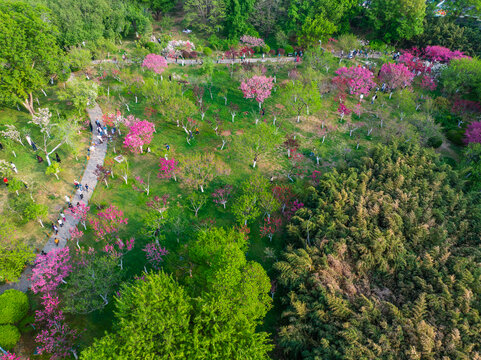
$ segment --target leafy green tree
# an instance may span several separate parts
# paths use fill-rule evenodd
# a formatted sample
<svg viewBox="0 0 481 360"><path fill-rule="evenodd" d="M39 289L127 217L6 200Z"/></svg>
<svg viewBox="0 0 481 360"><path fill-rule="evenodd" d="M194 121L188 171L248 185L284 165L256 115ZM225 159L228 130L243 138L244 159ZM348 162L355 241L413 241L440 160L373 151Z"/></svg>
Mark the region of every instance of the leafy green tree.
<svg viewBox="0 0 481 360"><path fill-rule="evenodd" d="M48 208L46 205L32 202L25 208L23 215L28 220L37 220L42 227L44 227L42 219L44 219L48 214Z"/></svg>
<svg viewBox="0 0 481 360"><path fill-rule="evenodd" d="M0 58L2 63L9 66L0 66L0 104L8 105L20 104L26 108L30 114L34 115L34 94L47 85L48 81L60 71L63 56L56 42L57 30L50 20L53 14L47 9L40 6L34 6L18 1L5 1L0 4Z"/></svg>
<svg viewBox="0 0 481 360"><path fill-rule="evenodd" d="M226 12L224 27L230 39L239 39L243 34L251 32L252 27L248 22L249 17L253 9L256 0L224 0L225 4L225 14Z"/></svg>
<svg viewBox="0 0 481 360"><path fill-rule="evenodd" d="M247 225L248 221L255 220L261 213L260 209L258 205L258 199L255 195L251 194L243 194L235 201L232 207L232 211L236 217L237 220L240 224Z"/></svg>
<svg viewBox="0 0 481 360"><path fill-rule="evenodd" d="M460 0L456 1L448 1L444 4L447 10L447 16L454 18L458 17L461 15L469 15L480 18L479 17L481 14L481 0Z"/></svg>
<svg viewBox="0 0 481 360"><path fill-rule="evenodd" d="M52 174L57 178L55 179L59 180L58 174L63 170L60 166L60 164L56 162L55 162L48 166L45 173L48 175Z"/></svg>
<svg viewBox="0 0 481 360"><path fill-rule="evenodd" d="M366 11L370 24L376 32L377 36L387 42L391 43L395 43L401 40L407 39L408 40L417 35L423 33L423 22L426 10L426 2L422 0L372 0Z"/></svg>
<svg viewBox="0 0 481 360"><path fill-rule="evenodd" d="M5 280L13 281L17 280L23 270L26 263L34 259L35 255L32 248L31 248L22 240L15 236L15 229L13 224L5 220L0 220L0 281L7 281Z"/></svg>
<svg viewBox="0 0 481 360"><path fill-rule="evenodd" d="M208 34L214 33L220 29L226 15L225 8L225 0L186 0L183 6L186 13L185 20L193 27Z"/></svg>
<svg viewBox="0 0 481 360"><path fill-rule="evenodd" d="M464 162L465 172L467 172L468 181L476 191L477 190L481 189L481 143L470 143L467 147L464 152Z"/></svg>
<svg viewBox="0 0 481 360"><path fill-rule="evenodd" d="M481 253L478 248L481 208L475 194L465 187L464 176L443 163L434 151L422 149L416 145L403 142L388 146L378 145L362 158L354 162L350 168L344 168L322 175L318 186L305 190L306 207L297 211L288 227L288 232L293 243L284 255L284 259L275 265L279 273L278 280L288 295L283 298L289 304L283 315L286 323L280 330L280 344L291 358L356 359L362 358L391 359L394 353L398 359L429 358L475 358L480 350L480 335L476 330L481 324L476 305L481 295L476 278ZM445 339L442 346L435 341L438 337Z"/></svg>
<svg viewBox="0 0 481 360"><path fill-rule="evenodd" d="M463 58L457 59L451 61L448 67L444 69L441 75L440 81L443 86L443 90L448 94L453 95L459 93L475 101L481 98L481 60L474 58L473 59L467 58Z"/></svg>
<svg viewBox="0 0 481 360"><path fill-rule="evenodd" d="M336 32L337 28L330 20L319 14L313 18L308 16L305 20L301 30L301 35L299 38L299 44L306 47L314 45L318 43L318 41L330 36L335 32Z"/></svg>
<svg viewBox="0 0 481 360"><path fill-rule="evenodd" d="M74 47L69 50L67 57L67 61L72 71L77 71L83 69L88 66L91 62L91 52L87 49L79 47Z"/></svg>
<svg viewBox="0 0 481 360"><path fill-rule="evenodd" d="M95 341L93 345L82 352L80 359L112 359L116 358L147 359L153 358L160 359L268 359L267 353L273 348L268 342L266 333L255 332L255 327L269 309L270 299L268 292L270 286L269 279L260 265L252 262L247 262L245 258L246 241L243 234L233 230L213 229L205 232L200 232L197 239L188 250L189 257L193 264L192 277L186 275L182 281L186 285L181 285L162 271L155 274L148 274L132 284L124 285L116 302L116 316L118 321L114 326L114 331Z"/></svg>
<svg viewBox="0 0 481 360"><path fill-rule="evenodd" d="M155 16L157 20L160 20L162 15L166 13L172 9L175 5L177 1L171 0L136 0L139 4L147 7Z"/></svg>
<svg viewBox="0 0 481 360"><path fill-rule="evenodd" d="M91 249L87 251L82 250L74 261L73 270L68 277L67 282L62 291L64 307L67 312L78 314L87 314L105 307L109 302L109 298L120 282L123 273L118 269L118 259L109 254L100 254Z"/></svg>
<svg viewBox="0 0 481 360"><path fill-rule="evenodd" d="M59 90L58 95L59 99L63 100L67 100L71 101L73 105L81 115L83 111L84 113L86 107L94 107L95 103L98 93L98 85L94 82L78 78L74 78L68 82L66 88Z"/></svg>

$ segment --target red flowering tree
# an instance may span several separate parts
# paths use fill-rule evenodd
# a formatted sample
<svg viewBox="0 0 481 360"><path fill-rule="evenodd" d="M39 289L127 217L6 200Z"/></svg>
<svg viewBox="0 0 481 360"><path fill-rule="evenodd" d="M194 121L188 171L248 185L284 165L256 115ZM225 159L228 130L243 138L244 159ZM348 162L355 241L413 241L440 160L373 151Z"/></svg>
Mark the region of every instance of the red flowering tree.
<svg viewBox="0 0 481 360"><path fill-rule="evenodd" d="M147 259L151 265L154 269L158 270L161 268L161 264L164 260L163 259L164 256L168 254L168 250L166 250L165 246L163 249L158 243L154 242L147 244L145 248L143 250L146 254Z"/></svg>
<svg viewBox="0 0 481 360"><path fill-rule="evenodd" d="M436 89L437 85L437 84L436 80L432 77L426 74L424 74L420 86L425 89L433 91Z"/></svg>
<svg viewBox="0 0 481 360"><path fill-rule="evenodd" d="M167 62L163 56L155 54L148 54L144 59L142 63L142 67L144 67L152 71L157 74L161 74L167 67L168 66Z"/></svg>
<svg viewBox="0 0 481 360"><path fill-rule="evenodd" d="M126 136L124 142L124 147L129 148L132 152L137 153L140 149L140 153L143 153L143 146L151 143L154 131L155 131L155 125L149 121L143 120L144 121L139 121L130 126L129 132Z"/></svg>
<svg viewBox="0 0 481 360"><path fill-rule="evenodd" d="M333 83L338 87L340 91L344 91L347 89L351 95L358 95L363 94L365 95L369 93L370 89L376 85L373 80L374 76L372 72L364 67L358 66L352 66L348 68L344 67L340 68L335 72L337 76L332 79Z"/></svg>
<svg viewBox="0 0 481 360"><path fill-rule="evenodd" d="M230 196L232 190L232 186L230 185L226 185L223 187L221 187L217 189L212 193L213 201L214 203L223 205L224 209L226 208L226 204Z"/></svg>
<svg viewBox="0 0 481 360"><path fill-rule="evenodd" d="M123 256L128 252L132 250L134 246L135 240L134 238L131 238L126 241L124 241L119 238L117 238L117 240L112 244L107 244L103 249L105 252L109 254L115 258L120 260L119 267L120 265L121 270L123 270Z"/></svg>
<svg viewBox="0 0 481 360"><path fill-rule="evenodd" d="M470 143L481 143L481 121L477 121L469 124L466 129L465 136L465 142L469 144Z"/></svg>
<svg viewBox="0 0 481 360"><path fill-rule="evenodd" d="M264 76L254 76L242 82L240 88L244 94L244 98L255 98L259 104L259 108L261 108L263 102L270 96L273 85L273 78Z"/></svg>
<svg viewBox="0 0 481 360"><path fill-rule="evenodd" d="M271 242L273 237L273 236L280 231L282 223L282 219L279 217L267 217L264 219L264 223L260 228L260 232L262 237L268 237Z"/></svg>
<svg viewBox="0 0 481 360"><path fill-rule="evenodd" d="M5 352L7 353L0 355L0 360L21 360L24 358L21 358L15 354L9 352ZM28 358L25 360L29 360L29 358Z"/></svg>
<svg viewBox="0 0 481 360"><path fill-rule="evenodd" d="M380 80L387 84L388 88L392 91L398 88L403 88L411 85L414 77L413 73L402 63L397 64L391 63L386 63L382 65L380 72Z"/></svg>
<svg viewBox="0 0 481 360"><path fill-rule="evenodd" d="M72 267L69 263L70 260L69 249L70 248L66 247L61 249L54 249L43 255L37 255L32 271L32 276L30 277L31 285L31 289L35 294L40 293L46 294L49 293L55 293L60 283L65 283L64 279L70 274Z"/></svg>
<svg viewBox="0 0 481 360"><path fill-rule="evenodd" d="M176 175L180 172L179 163L178 161L173 158L169 160L168 160L164 158L160 158L159 161L159 169L158 178L165 179L169 179L173 178L176 182L178 180L177 179Z"/></svg>
<svg viewBox="0 0 481 360"><path fill-rule="evenodd" d="M96 218L90 220L90 223L93 228L97 241L102 240L108 240L112 238L116 237L122 226L128 224L128 219L124 215L122 211L115 206L112 205L104 211L98 213Z"/></svg>

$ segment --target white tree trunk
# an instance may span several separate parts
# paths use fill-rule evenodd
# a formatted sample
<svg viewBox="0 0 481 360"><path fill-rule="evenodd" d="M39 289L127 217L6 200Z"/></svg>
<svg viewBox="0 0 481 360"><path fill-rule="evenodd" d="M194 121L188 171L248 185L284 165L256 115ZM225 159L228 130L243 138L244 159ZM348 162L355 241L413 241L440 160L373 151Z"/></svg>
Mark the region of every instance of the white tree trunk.
<svg viewBox="0 0 481 360"><path fill-rule="evenodd" d="M41 219L39 218L38 220L42 228L44 227L44 225Z"/></svg>
<svg viewBox="0 0 481 360"><path fill-rule="evenodd" d="M204 192L203 185L200 185L201 192L203 193Z"/></svg>
<svg viewBox="0 0 481 360"><path fill-rule="evenodd" d="M257 167L256 166L256 162L258 161L254 160L253 163L253 168Z"/></svg>

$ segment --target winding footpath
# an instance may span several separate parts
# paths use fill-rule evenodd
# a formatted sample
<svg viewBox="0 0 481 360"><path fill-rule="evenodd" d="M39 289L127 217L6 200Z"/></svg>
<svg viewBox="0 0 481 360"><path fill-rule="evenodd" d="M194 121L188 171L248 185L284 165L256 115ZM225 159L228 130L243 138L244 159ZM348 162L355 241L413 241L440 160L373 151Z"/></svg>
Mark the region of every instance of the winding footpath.
<svg viewBox="0 0 481 360"><path fill-rule="evenodd" d="M80 199L80 192L77 191L71 201L74 206L78 202L88 204L89 201L97 184L97 177L94 175L97 165L103 165L108 143L104 141L102 144L95 145L95 149L90 151L90 156L81 181L82 185L88 184L89 188L89 192L83 191L83 199ZM58 235L53 234L49 239L43 248L43 252L48 252L53 249L65 247L70 236L69 230L76 227L79 221L71 216L66 216L66 221L63 227L59 227ZM13 283L7 283L0 286L0 294L9 289L15 289L26 292L30 286L29 279L32 273L32 266L28 265L18 281ZM102 112L97 103L93 108L87 110L93 128L92 139L92 143L98 143L98 137L97 127L94 121L99 120L102 124ZM59 245L55 246L55 238L59 238Z"/></svg>

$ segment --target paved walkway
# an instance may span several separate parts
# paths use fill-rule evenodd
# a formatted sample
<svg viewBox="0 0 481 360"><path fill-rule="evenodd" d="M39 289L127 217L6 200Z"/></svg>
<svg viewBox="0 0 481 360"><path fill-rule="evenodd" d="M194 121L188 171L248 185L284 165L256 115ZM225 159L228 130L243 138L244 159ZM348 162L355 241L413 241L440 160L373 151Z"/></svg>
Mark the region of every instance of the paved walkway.
<svg viewBox="0 0 481 360"><path fill-rule="evenodd" d="M94 189L97 183L97 178L94 174L96 167L103 164L107 148L107 144L104 140L103 144L96 145L94 150L90 152L90 158L85 169L81 183L83 185L88 184L89 188L89 192L83 191L84 198L80 200L80 192L76 192L74 197L70 201L75 206L78 202L87 204L92 195ZM66 215L66 222L63 227L59 227L58 235L53 234L44 246L43 251L48 252L54 248L61 248L65 247L70 236L69 229L76 227L78 224L78 220ZM19 280L14 283L8 283L0 286L0 294L9 289L15 289L26 292L30 286L29 278L32 272L32 266L28 266L22 274ZM98 144L98 137L97 127L95 123L96 118L102 123L102 111L96 103L95 108L87 109L88 114L94 130L92 136L92 141ZM54 241L56 237L60 240L58 247L56 246Z"/></svg>

